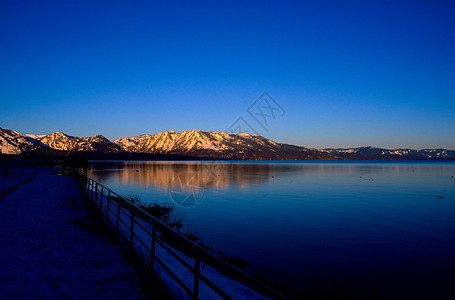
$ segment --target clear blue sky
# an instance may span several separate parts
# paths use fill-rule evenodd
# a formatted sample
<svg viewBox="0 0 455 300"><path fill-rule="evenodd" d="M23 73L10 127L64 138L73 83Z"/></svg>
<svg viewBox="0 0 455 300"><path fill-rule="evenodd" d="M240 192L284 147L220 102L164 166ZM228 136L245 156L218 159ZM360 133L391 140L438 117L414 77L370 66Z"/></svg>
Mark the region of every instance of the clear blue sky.
<svg viewBox="0 0 455 300"><path fill-rule="evenodd" d="M455 1L389 1L275 1L224 1L152 1L105 1L4 1L0 1L0 127L25 133L44 134L59 131L78 136L102 134L111 139L170 130L180 131L194 129L224 131L239 117L243 116L260 134L277 141L312 147L346 147L367 145L391 148L405 147L418 148L441 147L455 149ZM268 92L287 113L268 123L267 131L257 126L246 110L264 91Z"/></svg>

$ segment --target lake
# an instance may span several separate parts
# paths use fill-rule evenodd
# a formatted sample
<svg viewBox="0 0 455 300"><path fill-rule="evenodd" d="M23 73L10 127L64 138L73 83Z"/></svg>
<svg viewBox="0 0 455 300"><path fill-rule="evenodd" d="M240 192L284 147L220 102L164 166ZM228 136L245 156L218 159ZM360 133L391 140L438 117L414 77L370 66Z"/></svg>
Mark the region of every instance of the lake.
<svg viewBox="0 0 455 300"><path fill-rule="evenodd" d="M343 296L349 298L454 298L455 292L455 163L423 162L331 162L310 161L300 162L254 161L226 162L94 161L89 164L88 175L120 194L126 196L137 196L145 203L170 203L204 244L231 257L237 257L250 263L245 272L263 277L279 286L293 297L327 298Z"/></svg>

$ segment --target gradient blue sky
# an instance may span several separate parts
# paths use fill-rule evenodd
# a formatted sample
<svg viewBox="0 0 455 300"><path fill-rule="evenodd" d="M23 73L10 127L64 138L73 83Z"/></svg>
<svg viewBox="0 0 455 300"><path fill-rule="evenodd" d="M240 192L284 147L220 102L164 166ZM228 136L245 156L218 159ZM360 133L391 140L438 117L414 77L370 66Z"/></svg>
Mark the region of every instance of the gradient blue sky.
<svg viewBox="0 0 455 300"><path fill-rule="evenodd" d="M262 135L277 141L312 147L347 147L368 145L391 148L420 148L443 147L455 150L455 1L404 2L388 1L375 2L371 1L257 1L206 1L144 1L131 4L126 1L32 1L0 1L0 127L25 133L44 134L59 131L78 136L102 134L111 139L170 130L180 131L194 129L224 131L239 117L244 116ZM267 131L254 124L245 111L266 90L286 111L286 115L271 122Z"/></svg>

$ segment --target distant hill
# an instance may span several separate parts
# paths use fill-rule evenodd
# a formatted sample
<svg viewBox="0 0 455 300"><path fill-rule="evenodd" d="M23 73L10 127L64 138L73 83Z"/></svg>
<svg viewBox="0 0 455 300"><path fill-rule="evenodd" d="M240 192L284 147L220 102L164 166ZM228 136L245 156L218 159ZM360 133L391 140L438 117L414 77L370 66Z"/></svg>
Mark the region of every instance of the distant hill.
<svg viewBox="0 0 455 300"><path fill-rule="evenodd" d="M231 134L223 132L210 132L194 130L180 132L168 131L152 135L144 135L120 138L112 142L101 135L89 137L75 137L59 132L55 132L48 135L25 135L15 131L0 128L0 149L2 154L23 154L44 153L67 155L67 154L84 155L100 158L107 157L111 158L116 157L124 159L128 158L165 156L170 158L175 157L186 157L206 159L268 160L428 160L455 160L455 151L443 149L425 149L421 150L403 149L392 150L372 147L319 149L309 148L275 142L259 135L251 135L247 133Z"/></svg>

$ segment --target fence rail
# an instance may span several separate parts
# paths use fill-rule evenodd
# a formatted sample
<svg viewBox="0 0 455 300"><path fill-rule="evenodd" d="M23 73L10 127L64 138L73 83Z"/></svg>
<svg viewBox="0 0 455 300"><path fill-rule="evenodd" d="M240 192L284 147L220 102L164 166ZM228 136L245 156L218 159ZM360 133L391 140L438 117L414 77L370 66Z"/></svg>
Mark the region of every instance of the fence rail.
<svg viewBox="0 0 455 300"><path fill-rule="evenodd" d="M73 175L85 189L90 198L94 201L101 212L105 221L113 227L116 235L126 240L128 250L137 254L148 269L159 278L163 277L163 273L167 273L165 284L172 282L182 288L189 298L199 299L202 294L203 287L205 296L215 295L224 299L232 299L241 295L232 292L232 284L242 286L245 293L245 288L260 295L276 299L287 299L283 295L241 271L212 254L183 235L168 226L131 202L88 176L80 170L73 169ZM213 269L217 272L215 276L217 280L213 280ZM179 245L178 249L170 245ZM221 276L225 280L219 280Z"/></svg>

